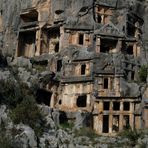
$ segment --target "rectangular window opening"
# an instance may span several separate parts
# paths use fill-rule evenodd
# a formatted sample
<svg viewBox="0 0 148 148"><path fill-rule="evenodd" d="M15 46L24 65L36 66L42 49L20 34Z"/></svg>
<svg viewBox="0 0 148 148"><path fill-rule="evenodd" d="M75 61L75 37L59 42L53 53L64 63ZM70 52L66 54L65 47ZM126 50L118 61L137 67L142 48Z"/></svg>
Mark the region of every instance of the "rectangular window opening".
<svg viewBox="0 0 148 148"><path fill-rule="evenodd" d="M38 12L35 10L31 10L31 11L24 13L20 15L22 21L25 22L34 22L38 21Z"/></svg>
<svg viewBox="0 0 148 148"><path fill-rule="evenodd" d="M84 64L82 65L81 66L81 75L85 75L86 71L86 65Z"/></svg>
<svg viewBox="0 0 148 148"><path fill-rule="evenodd" d="M116 48L117 43L118 41L117 40L109 39L105 39L101 38L100 43L101 43L100 48L100 52L105 53L110 53L108 52Z"/></svg>
<svg viewBox="0 0 148 148"><path fill-rule="evenodd" d="M131 73L131 80L134 80L135 78L135 72L133 70Z"/></svg>
<svg viewBox="0 0 148 148"><path fill-rule="evenodd" d="M62 67L62 60L58 60L57 63L57 72L60 72Z"/></svg>
<svg viewBox="0 0 148 148"><path fill-rule="evenodd" d="M87 95L81 95L83 96L78 96L76 104L78 107L86 107L87 103L86 104L87 100Z"/></svg>
<svg viewBox="0 0 148 148"><path fill-rule="evenodd" d="M104 78L104 89L108 89L108 78Z"/></svg>
<svg viewBox="0 0 148 148"><path fill-rule="evenodd" d="M130 109L130 103L128 102L124 102L123 105L123 110L125 111L129 111Z"/></svg>
<svg viewBox="0 0 148 148"><path fill-rule="evenodd" d="M84 34L79 34L79 44L82 45L83 45L84 41Z"/></svg>
<svg viewBox="0 0 148 148"><path fill-rule="evenodd" d="M109 110L110 106L110 102L104 102L103 105L103 110Z"/></svg>
<svg viewBox="0 0 148 148"><path fill-rule="evenodd" d="M120 102L113 102L113 110L115 111L119 111L120 109Z"/></svg>

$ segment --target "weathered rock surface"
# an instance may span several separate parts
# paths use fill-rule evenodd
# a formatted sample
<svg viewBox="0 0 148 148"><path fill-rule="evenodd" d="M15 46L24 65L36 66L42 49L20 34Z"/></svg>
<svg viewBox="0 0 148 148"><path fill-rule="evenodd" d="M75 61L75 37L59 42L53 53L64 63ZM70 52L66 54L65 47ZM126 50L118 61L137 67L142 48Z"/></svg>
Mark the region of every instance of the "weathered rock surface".
<svg viewBox="0 0 148 148"><path fill-rule="evenodd" d="M96 107L100 103L99 99L107 98L112 101L111 103L115 102L116 97L121 101L133 98L129 103L133 103L135 98L138 100L134 105L132 112L134 117L130 117L131 123L141 127L145 124L141 116L142 110L148 103L148 74L145 82L140 82L139 71L142 65L148 65L148 12L147 0L82 0L0 0L0 80L5 81L13 80L17 84L18 81L27 85L37 97L37 93L40 92L39 100L40 104L39 107L44 117L45 125L43 134L38 138L35 131L26 125L20 124L14 125L9 116L7 108L4 104L0 106L0 127L4 125L6 129L6 135L20 148L35 148L39 147L44 148L98 148L119 147L124 145L128 147L131 141L127 138L123 138L119 136L115 137L103 137L105 136L90 137L89 133L83 135L77 131L87 127L91 127L100 124L96 122L91 123L91 117L98 115L109 115L102 112L102 106L95 112ZM30 34L26 37L24 33L27 27L22 25L22 17L27 12L33 12L31 18L34 18L36 10L40 12L35 30L30 32L36 37L32 40L37 44L32 46L29 39ZM96 19L95 9L98 8L93 6L95 3L111 7L109 11L117 8L116 12L109 12L109 19L108 24L102 24L102 20L108 14L104 14ZM134 30L126 30L128 26L123 26L124 21L127 16L124 15L127 8L132 16L127 22L133 19L137 19L132 26L136 26L138 33L133 36L128 35ZM112 39L118 40L118 42L112 50L98 53L97 48L103 46L104 49L108 48L108 41L103 45L104 38L108 40L108 37ZM134 146L137 148L148 145L148 138L146 132L143 137L139 137ZM23 49L19 44L22 40L26 49L29 46L34 49L33 55L19 55ZM132 53L126 48L135 42L137 52ZM106 83L109 84L115 83L110 88L105 86L105 79L108 75L109 78ZM66 46L68 42L76 42L79 38L79 44ZM60 127L66 124L70 125L71 121L74 121L74 127ZM58 51L50 51L49 48L55 46L59 47ZM62 38L57 45L58 39L55 32L59 29L58 35ZM115 114L111 116L118 116L118 129L119 125L120 114ZM77 30L77 35L75 38L67 36L73 35ZM81 102L77 101L79 98L84 99L86 103ZM56 37L51 38L49 37L53 32ZM113 129L113 121L108 128ZM82 46L83 41L90 45ZM27 40L26 45L22 38ZM147 120L147 115L145 115L145 123ZM107 32L102 35L102 30ZM80 35L84 38L81 42ZM136 106L138 101L142 103ZM31 21L31 31L33 23ZM115 32L117 36L114 38ZM98 129L102 132L102 128ZM40 51L37 50L40 46ZM96 106L93 106L94 101ZM16 133L11 132L16 130ZM142 122L135 122L139 120ZM98 24L96 21L100 21ZM141 104L145 106L141 107ZM25 38L22 37L24 34ZM129 110L129 115L131 115Z"/></svg>

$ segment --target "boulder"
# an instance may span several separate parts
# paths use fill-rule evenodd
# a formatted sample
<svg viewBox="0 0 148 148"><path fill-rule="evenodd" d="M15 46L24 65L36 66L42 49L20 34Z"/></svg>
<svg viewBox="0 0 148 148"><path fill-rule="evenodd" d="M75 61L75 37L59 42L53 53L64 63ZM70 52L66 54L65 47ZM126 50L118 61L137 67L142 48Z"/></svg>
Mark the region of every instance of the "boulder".
<svg viewBox="0 0 148 148"><path fill-rule="evenodd" d="M33 129L28 126L21 124L20 124L16 126L16 130L20 131L20 133L18 133L15 137L15 139L14 139L17 144L18 145L22 148L29 148L27 147L36 148L37 146L37 140Z"/></svg>

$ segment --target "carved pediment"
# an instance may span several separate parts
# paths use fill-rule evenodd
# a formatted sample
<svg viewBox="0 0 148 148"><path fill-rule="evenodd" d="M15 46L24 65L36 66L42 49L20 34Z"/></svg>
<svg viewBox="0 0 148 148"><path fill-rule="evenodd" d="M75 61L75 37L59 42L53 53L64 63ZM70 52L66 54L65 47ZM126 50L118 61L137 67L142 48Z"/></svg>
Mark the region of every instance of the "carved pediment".
<svg viewBox="0 0 148 148"><path fill-rule="evenodd" d="M122 36L120 37L124 36L122 32L115 26L111 23L107 24L102 27L98 30L97 30L96 34L104 35L117 36Z"/></svg>
<svg viewBox="0 0 148 148"><path fill-rule="evenodd" d="M107 66L106 64L102 70L105 72L106 70L106 72L113 71L114 71L114 67L112 63L108 63Z"/></svg>
<svg viewBox="0 0 148 148"><path fill-rule="evenodd" d="M106 70L109 71L107 70L112 70L113 68L111 64L109 64L104 67L105 72Z"/></svg>

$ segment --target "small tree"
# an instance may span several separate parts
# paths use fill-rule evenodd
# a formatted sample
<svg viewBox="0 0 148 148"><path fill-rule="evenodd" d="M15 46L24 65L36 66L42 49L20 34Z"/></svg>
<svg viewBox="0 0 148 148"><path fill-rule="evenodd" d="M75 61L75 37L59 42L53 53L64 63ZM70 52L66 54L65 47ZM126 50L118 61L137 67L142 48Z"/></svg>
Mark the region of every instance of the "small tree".
<svg viewBox="0 0 148 148"><path fill-rule="evenodd" d="M12 113L11 111L10 115L14 123L17 124L22 123L28 125L33 129L34 129L35 132L38 137L42 132L43 130L43 123L44 123L43 121L42 114L41 114L39 109L33 96L24 96L24 97L23 101L19 104L18 104L16 108L12 110Z"/></svg>
<svg viewBox="0 0 148 148"><path fill-rule="evenodd" d="M139 75L141 82L146 82L146 81L148 74L148 65L145 65L141 66L141 67L139 71Z"/></svg>

